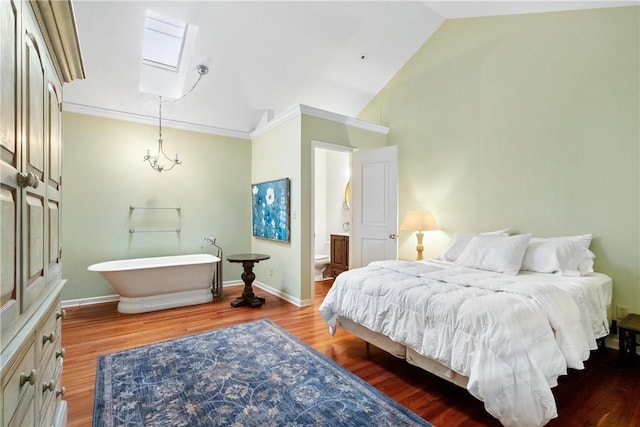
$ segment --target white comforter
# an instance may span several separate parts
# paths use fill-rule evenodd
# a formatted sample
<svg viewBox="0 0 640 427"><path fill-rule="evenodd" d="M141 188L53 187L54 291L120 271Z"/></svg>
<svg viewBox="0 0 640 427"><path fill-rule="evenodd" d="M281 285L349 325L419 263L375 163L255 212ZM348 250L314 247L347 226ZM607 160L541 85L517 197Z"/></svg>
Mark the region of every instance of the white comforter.
<svg viewBox="0 0 640 427"><path fill-rule="evenodd" d="M557 377L566 373L567 367L582 369L591 349L597 349L590 312L598 309L578 292L567 293L567 281L581 280L545 275L545 281L535 274L511 276L431 262L384 261L373 263L367 267L342 273L337 279L320 307L320 312L334 333L338 316L343 316L433 359L468 377L468 391L483 402L487 411L507 426L541 426L558 415L551 387L557 385ZM605 310L603 323L607 329Z"/></svg>

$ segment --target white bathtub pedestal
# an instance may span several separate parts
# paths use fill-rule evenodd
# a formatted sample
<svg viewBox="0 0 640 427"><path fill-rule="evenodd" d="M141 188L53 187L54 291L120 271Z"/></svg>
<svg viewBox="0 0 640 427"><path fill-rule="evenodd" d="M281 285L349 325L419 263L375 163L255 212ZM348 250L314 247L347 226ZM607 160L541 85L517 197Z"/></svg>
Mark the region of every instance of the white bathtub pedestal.
<svg viewBox="0 0 640 427"><path fill-rule="evenodd" d="M138 297L126 297L120 296L119 304L117 308L119 312L130 314L161 310L166 309L183 306L199 304L205 303L213 301L213 296L210 289L199 289L195 290L185 291L180 292Z"/></svg>

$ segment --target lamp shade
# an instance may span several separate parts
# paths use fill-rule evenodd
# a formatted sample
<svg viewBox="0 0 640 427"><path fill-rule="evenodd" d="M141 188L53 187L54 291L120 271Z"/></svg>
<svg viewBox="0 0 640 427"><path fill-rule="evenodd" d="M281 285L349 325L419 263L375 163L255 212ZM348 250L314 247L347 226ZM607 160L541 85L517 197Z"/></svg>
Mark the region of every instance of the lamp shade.
<svg viewBox="0 0 640 427"><path fill-rule="evenodd" d="M403 230L427 231L434 230L439 230L439 226L433 215L431 211L427 210L410 210L406 215L401 225L400 229Z"/></svg>

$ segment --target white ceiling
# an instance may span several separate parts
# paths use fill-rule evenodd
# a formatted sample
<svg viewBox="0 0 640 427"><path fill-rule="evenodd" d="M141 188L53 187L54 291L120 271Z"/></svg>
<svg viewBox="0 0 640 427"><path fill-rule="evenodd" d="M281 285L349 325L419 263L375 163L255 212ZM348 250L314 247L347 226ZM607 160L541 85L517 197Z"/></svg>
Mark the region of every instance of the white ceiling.
<svg viewBox="0 0 640 427"><path fill-rule="evenodd" d="M303 104L348 116L356 116L361 110L445 20L453 18L639 4L638 0L630 1L434 1L118 1L74 0L74 6L86 77L65 85L64 110L155 123L158 112L158 97L153 94L140 92L141 60L145 14L148 9L199 27L188 65L184 90L188 90L197 79L196 65L205 64L210 70L192 93L177 102L163 104L164 124L195 128L205 132L246 136L266 117L275 117Z"/></svg>

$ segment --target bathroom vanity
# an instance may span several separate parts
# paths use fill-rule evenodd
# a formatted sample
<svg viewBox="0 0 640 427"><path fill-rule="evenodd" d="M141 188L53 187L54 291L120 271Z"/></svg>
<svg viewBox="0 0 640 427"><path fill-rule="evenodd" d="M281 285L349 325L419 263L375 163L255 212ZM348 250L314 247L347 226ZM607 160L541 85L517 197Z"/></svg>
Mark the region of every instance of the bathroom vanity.
<svg viewBox="0 0 640 427"><path fill-rule="evenodd" d="M328 270L331 277L335 277L339 274L349 269L349 236L340 234L330 234L330 262Z"/></svg>

